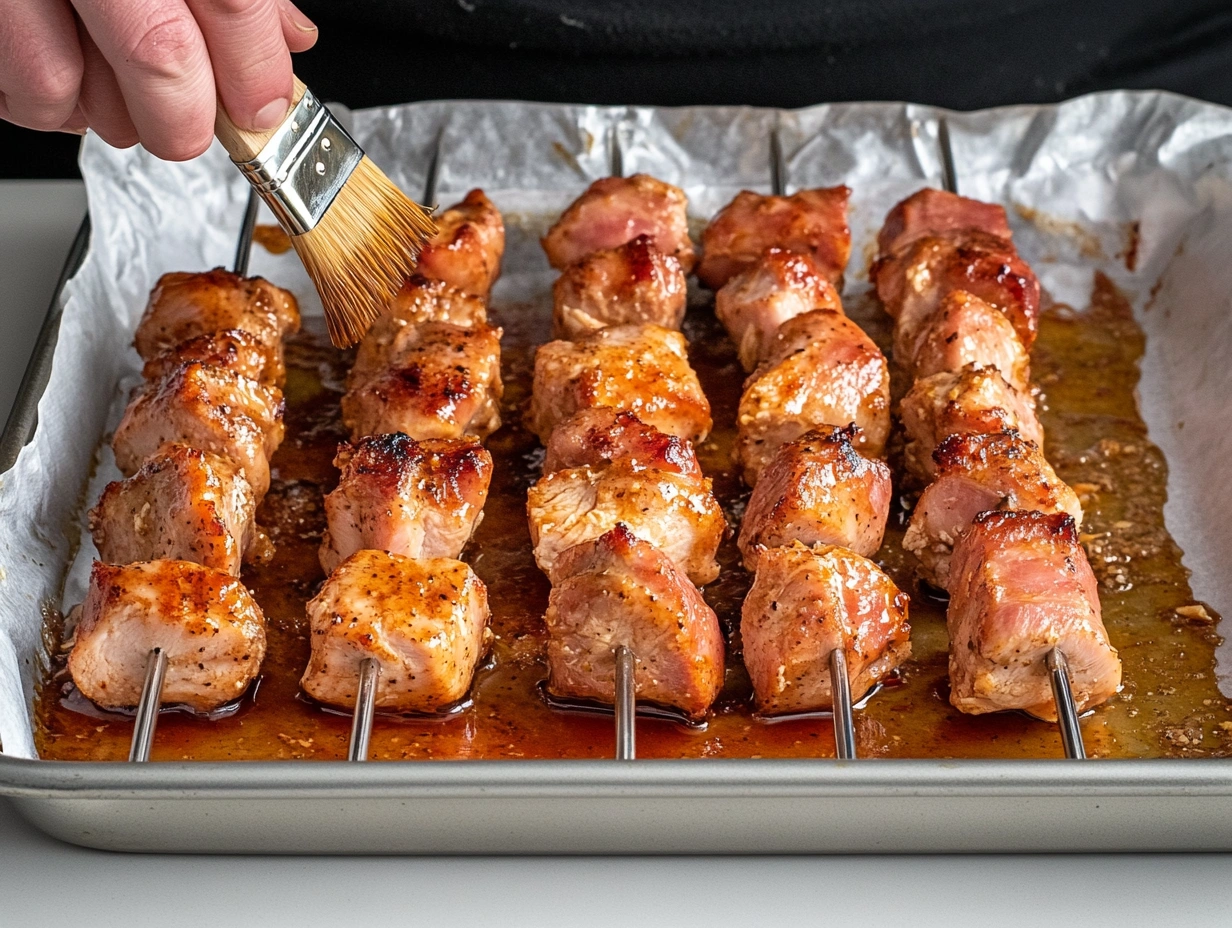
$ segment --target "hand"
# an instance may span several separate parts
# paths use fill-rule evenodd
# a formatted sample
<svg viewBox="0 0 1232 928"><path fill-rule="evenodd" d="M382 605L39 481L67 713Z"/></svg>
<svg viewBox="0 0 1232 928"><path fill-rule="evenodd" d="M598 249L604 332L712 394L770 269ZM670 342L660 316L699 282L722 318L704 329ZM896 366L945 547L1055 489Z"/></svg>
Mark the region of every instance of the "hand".
<svg viewBox="0 0 1232 928"><path fill-rule="evenodd" d="M0 117L28 128L82 133L90 127L112 146L128 147L140 142L158 158L186 161L204 152L211 143L218 99L237 126L250 129L271 129L280 123L288 108L292 90L291 53L309 49L316 41L317 27L288 0L71 0L0 0Z"/></svg>

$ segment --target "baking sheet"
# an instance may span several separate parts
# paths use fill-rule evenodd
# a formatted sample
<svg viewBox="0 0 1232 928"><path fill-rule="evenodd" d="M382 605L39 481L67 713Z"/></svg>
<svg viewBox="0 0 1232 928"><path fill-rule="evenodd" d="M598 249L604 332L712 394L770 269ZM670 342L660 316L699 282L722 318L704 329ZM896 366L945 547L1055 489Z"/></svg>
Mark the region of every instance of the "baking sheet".
<svg viewBox="0 0 1232 928"><path fill-rule="evenodd" d="M1095 269L1104 272L1127 294L1148 337L1140 393L1143 417L1169 463L1168 528L1184 550L1195 595L1222 612L1232 600L1232 582L1219 568L1232 552L1232 503L1209 489L1220 485L1232 440L1227 405L1232 314L1232 111L1168 94L1120 92L1083 97L1057 107L1021 107L961 115L905 104L835 104L788 112L742 108L651 109L488 102L425 103L355 112L353 132L371 156L410 195L421 195L438 145L437 200L447 205L471 187L482 186L505 214L509 233L505 271L492 298L527 302L546 322L553 276L536 241L560 210L593 180L609 173L615 142L626 174L642 170L684 187L697 226L742 188L770 191L772 134L778 132L788 190L843 182L853 188L848 296L864 290L873 240L888 207L922 185L940 183L939 120L947 120L960 192L1006 204L1020 250L1057 300L1085 306ZM189 165L160 162L141 150L117 151L88 135L81 156L94 230L87 261L69 285L50 383L39 406L39 428L0 485L0 745L11 756L34 757L31 704L43 657L44 610L79 602L92 549L82 518L104 483L118 476L105 441L140 370L130 339L151 285L165 271L213 267L230 262L248 188L218 145ZM320 305L293 253L275 257L257 248L250 269L295 292L306 314L320 314ZM1220 650L1220 681L1227 693L1230 651Z"/></svg>

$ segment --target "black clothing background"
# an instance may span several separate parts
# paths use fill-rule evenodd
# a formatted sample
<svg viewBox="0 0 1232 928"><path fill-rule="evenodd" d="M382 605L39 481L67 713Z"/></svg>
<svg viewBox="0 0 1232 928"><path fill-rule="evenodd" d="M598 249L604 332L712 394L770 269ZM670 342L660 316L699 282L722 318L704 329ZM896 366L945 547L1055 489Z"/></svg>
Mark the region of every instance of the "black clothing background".
<svg viewBox="0 0 1232 928"><path fill-rule="evenodd" d="M1225 0L1015 0L635 0L586 3L572 0L303 0L298 4L322 29L317 48L296 58L296 71L320 96L358 107L440 98L502 98L565 102L652 104L742 104L791 107L841 100L908 100L965 110L1012 103L1051 102L1102 88L1162 88L1232 106L1232 5ZM0 177L76 176L76 138L33 134L5 125L0 130Z"/></svg>

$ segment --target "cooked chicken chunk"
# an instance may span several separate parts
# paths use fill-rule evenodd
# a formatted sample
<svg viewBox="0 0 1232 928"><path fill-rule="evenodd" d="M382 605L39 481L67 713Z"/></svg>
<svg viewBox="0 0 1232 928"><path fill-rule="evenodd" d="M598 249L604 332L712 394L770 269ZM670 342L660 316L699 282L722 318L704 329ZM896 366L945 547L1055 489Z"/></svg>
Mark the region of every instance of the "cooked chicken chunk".
<svg viewBox="0 0 1232 928"><path fill-rule="evenodd" d="M656 546L686 572L694 583L702 585L716 578L720 568L714 558L726 528L724 516L711 491L711 480L669 471L641 469L622 461L598 468L586 466L559 470L540 479L528 493L528 514L536 564L555 582L557 564L563 553L574 546L595 539L622 522L634 534Z"/></svg>
<svg viewBox="0 0 1232 928"><path fill-rule="evenodd" d="M841 280L849 257L851 237L847 221L847 209L850 190L844 186L802 190L791 196L765 196L743 190L710 221L702 236L703 257L698 269L699 281L716 291L735 275L757 263L769 247L777 247L809 256L820 274L833 284Z"/></svg>
<svg viewBox="0 0 1232 928"><path fill-rule="evenodd" d="M559 470L584 466L600 468L614 462L625 463L633 470L658 469L701 479L702 472L691 443L647 425L631 413L610 408L602 407L582 411L557 425L548 441L543 467L545 476Z"/></svg>
<svg viewBox="0 0 1232 928"><path fill-rule="evenodd" d="M654 325L625 325L606 327L574 341L552 341L537 349L528 426L546 444L556 424L581 410L602 407L624 409L661 431L697 442L708 434L712 423L709 404L688 361L687 344L682 334Z"/></svg>
<svg viewBox="0 0 1232 928"><path fill-rule="evenodd" d="M228 458L239 465L259 501L269 488L269 459L284 437L282 392L228 371L194 362L179 367L159 381L150 384L130 402L111 440L117 466L126 477L135 474L146 458L168 442L181 442Z"/></svg>
<svg viewBox="0 0 1232 928"><path fill-rule="evenodd" d="M548 631L549 691L559 696L591 699L611 704L615 696L615 650L627 645L636 657L634 680L637 700L676 708L693 718L703 717L719 693L724 680L724 642L717 617L679 568L653 545L637 537L620 523L598 538L572 548L561 556L545 619Z"/></svg>
<svg viewBox="0 0 1232 928"><path fill-rule="evenodd" d="M760 712L776 714L832 708L829 655L836 647L845 650L852 700L858 700L910 655L908 598L873 562L840 547L810 548L798 542L770 549L762 555L754 583L743 605L741 627L745 662Z"/></svg>
<svg viewBox="0 0 1232 928"><path fill-rule="evenodd" d="M280 386L285 379L285 372L280 364L272 364L268 346L249 332L239 329L230 329L198 335L176 345L157 355L145 363L142 373L146 381L160 380L185 363L198 362L214 367L222 367L248 378L270 386Z"/></svg>
<svg viewBox="0 0 1232 928"><path fill-rule="evenodd" d="M862 457L853 446L854 426L807 432L799 439L782 445L763 471L745 509L738 542L746 568L753 572L765 550L799 541L807 545L838 545L869 557L881 547L892 495L890 470L883 462Z"/></svg>
<svg viewBox="0 0 1232 928"><path fill-rule="evenodd" d="M1050 721L1057 718L1045 662L1050 649L1058 647L1067 659L1074 698L1080 712L1106 701L1120 688L1121 664L1102 621L1096 581L1070 515L1011 511L983 513L955 546L947 621L950 640L950 702L962 712L977 714L1018 708Z"/></svg>
<svg viewBox="0 0 1232 928"><path fill-rule="evenodd" d="M939 373L917 381L900 403L900 416L908 438L904 458L909 470L918 477L928 480L936 471L932 455L936 445L949 435L965 435L991 433L1014 429L1025 439L1043 448L1043 432L1036 415L1034 402L1028 394L1019 392L1009 385L996 369L969 366L956 373Z"/></svg>
<svg viewBox="0 0 1232 928"><path fill-rule="evenodd" d="M763 467L773 458L780 446L822 426L845 426L853 422L861 430L853 441L858 450L872 457L881 455L889 430L889 375L886 360L872 340L854 323L839 313L819 309L784 322L770 345L764 361L748 379L738 409L736 454L747 483L754 486Z"/></svg>
<svg viewBox="0 0 1232 928"><path fill-rule="evenodd" d="M1076 493L1055 474L1037 445L1020 437L1015 431L988 434L952 435L940 443L933 454L937 467L936 477L919 498L903 540L903 546L920 560L920 574L937 588L947 589L950 576L950 557L954 544L979 513L991 510L1032 510L1048 513L1065 512L1081 527L1083 513Z"/></svg>
<svg viewBox="0 0 1232 928"><path fill-rule="evenodd" d="M447 558L414 559L377 550L361 550L352 555L331 574L318 594L306 605L311 632L311 656L301 682L304 691L319 702L350 709L355 703L362 661L370 657L379 663L375 707L392 712L433 713L450 707L467 697L476 668L487 649L489 609L486 588L465 563Z"/></svg>
<svg viewBox="0 0 1232 928"><path fill-rule="evenodd" d="M169 559L189 561L239 577L242 557L257 536L254 521L256 499L243 472L229 459L182 444L168 443L151 455L131 478L108 484L89 516L89 527L102 561L113 564Z"/></svg>
<svg viewBox="0 0 1232 928"><path fill-rule="evenodd" d="M434 217L439 231L422 249L417 264L417 272L426 277L447 282L465 292L486 300L493 284L499 275L505 244L505 231L501 214L481 189L474 189L460 202Z"/></svg>
<svg viewBox="0 0 1232 928"><path fill-rule="evenodd" d="M571 204L541 241L551 266L561 271L594 252L616 248L642 235L649 236L659 251L676 258L685 274L691 273L696 260L695 249L688 235L687 216L687 198L681 189L645 174L638 174L628 177L608 177L596 181L576 200Z"/></svg>
<svg viewBox="0 0 1232 928"><path fill-rule="evenodd" d="M446 323L430 322L402 328L390 350L389 369L367 374L353 370L342 404L343 422L351 429L352 441L373 434L403 432L418 440L472 436L481 440L501 426L499 402L504 390L500 375L500 330L480 324L467 328Z"/></svg>
<svg viewBox="0 0 1232 928"><path fill-rule="evenodd" d="M361 439L356 445L341 445L334 464L342 469L339 485L324 498L328 526L320 550L320 564L327 574L357 550L376 549L414 558L457 558L480 521L493 469L491 455L473 439L428 440L418 443L401 432Z"/></svg>
<svg viewBox="0 0 1232 928"><path fill-rule="evenodd" d="M183 705L205 713L240 698L257 675L266 650L265 620L260 608L239 580L225 572L181 560L156 560L120 566L94 562L68 666L78 690L95 704L112 710L138 705L150 652L157 648L168 656L162 694L162 705Z"/></svg>
<svg viewBox="0 0 1232 928"><path fill-rule="evenodd" d="M1029 357L1013 327L1004 315L984 301L962 290L946 294L935 313L917 329L911 330L900 321L895 333L895 357L912 379L925 378L937 373L960 371L969 364L998 369L1008 384L1023 392L1029 386Z"/></svg>
<svg viewBox="0 0 1232 928"><path fill-rule="evenodd" d="M778 248L769 248L759 260L733 276L720 288L715 297L715 313L737 346L740 361L746 372L751 371L759 364L779 327L787 320L816 309L826 309L841 313L843 309L839 295L832 284L819 270L810 256Z"/></svg>
<svg viewBox="0 0 1232 928"><path fill-rule="evenodd" d="M924 188L896 204L887 215L878 237L880 255L888 255L921 238L953 232L978 231L1009 241L1013 238L1003 207L934 188Z"/></svg>
<svg viewBox="0 0 1232 928"><path fill-rule="evenodd" d="M686 276L675 258L659 251L649 236L641 235L616 248L593 252L564 270L553 287L554 305L554 333L557 338L574 338L606 326L630 323L651 323L679 331L685 315L687 299Z"/></svg>

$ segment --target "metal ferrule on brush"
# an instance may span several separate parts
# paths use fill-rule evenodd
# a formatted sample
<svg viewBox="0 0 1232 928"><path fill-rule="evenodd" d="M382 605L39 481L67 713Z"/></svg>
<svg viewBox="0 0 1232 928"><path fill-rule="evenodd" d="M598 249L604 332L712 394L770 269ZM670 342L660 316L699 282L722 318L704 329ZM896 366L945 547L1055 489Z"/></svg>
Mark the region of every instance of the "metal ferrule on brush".
<svg viewBox="0 0 1232 928"><path fill-rule="evenodd" d="M237 164L275 214L281 224L293 234L304 234L316 226L365 154L332 114L315 97L311 91L307 91L254 159Z"/></svg>

